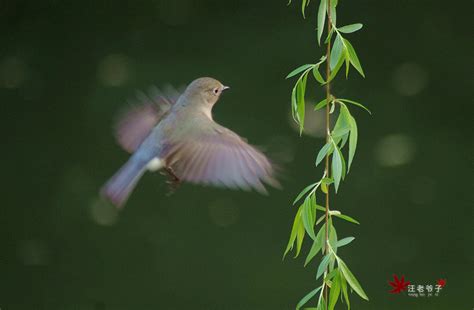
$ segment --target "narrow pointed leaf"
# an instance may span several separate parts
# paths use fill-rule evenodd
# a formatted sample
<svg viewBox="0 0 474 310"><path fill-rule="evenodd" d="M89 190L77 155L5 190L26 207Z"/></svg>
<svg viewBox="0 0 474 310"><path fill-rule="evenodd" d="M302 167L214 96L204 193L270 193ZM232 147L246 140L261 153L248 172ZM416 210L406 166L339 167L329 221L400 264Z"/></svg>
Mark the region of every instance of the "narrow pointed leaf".
<svg viewBox="0 0 474 310"><path fill-rule="evenodd" d="M304 265L305 266L317 255L322 248L323 244L324 244L325 232L325 224L324 224L319 231L307 256Z"/></svg>
<svg viewBox="0 0 474 310"><path fill-rule="evenodd" d="M352 273L344 262L340 259L338 259L338 265L344 277L355 292L361 297L366 300L369 300L366 294L358 281Z"/></svg>
<svg viewBox="0 0 474 310"><path fill-rule="evenodd" d="M332 160L332 169L336 194L342 177L343 168L342 165L342 160L340 152L337 146L333 144L333 145L335 149L333 153Z"/></svg>
<svg viewBox="0 0 474 310"><path fill-rule="evenodd" d="M292 90L291 101L292 110L292 114L293 120L297 123L298 123L297 114L297 108L296 91L296 85L295 85Z"/></svg>
<svg viewBox="0 0 474 310"><path fill-rule="evenodd" d="M357 55L353 47L349 41L346 39L342 39L344 40L344 44L347 48L348 54L349 52L350 61L351 63L358 72L364 77L365 77L364 73Z"/></svg>
<svg viewBox="0 0 474 310"><path fill-rule="evenodd" d="M311 291L300 300L296 306L296 310L298 310L306 304L309 300L315 296L322 287L322 286L319 287Z"/></svg>
<svg viewBox="0 0 474 310"><path fill-rule="evenodd" d="M324 99L322 100L315 105L314 111L316 111L320 109L321 109L327 105L327 99Z"/></svg>
<svg viewBox="0 0 474 310"><path fill-rule="evenodd" d="M307 78L307 74L304 74L300 79L297 84L296 98L297 102L297 116L300 127L300 134L301 136L304 127L305 111L305 93Z"/></svg>
<svg viewBox="0 0 474 310"><path fill-rule="evenodd" d="M344 55L346 71L346 79L347 79L349 74L350 68L350 59L349 54L346 48L344 51L345 52Z"/></svg>
<svg viewBox="0 0 474 310"><path fill-rule="evenodd" d="M301 221L297 231L296 240L296 246L295 259L299 254L304 240L305 234L305 229L303 224L302 223L302 219Z"/></svg>
<svg viewBox="0 0 474 310"><path fill-rule="evenodd" d="M354 23L356 24L352 24L340 27L338 30L339 31L343 33L351 33L355 32L359 30L363 27L363 24L359 23Z"/></svg>
<svg viewBox="0 0 474 310"><path fill-rule="evenodd" d="M355 238L353 237L347 237L342 239L338 241L337 240L336 247L338 248L346 245L352 242Z"/></svg>
<svg viewBox="0 0 474 310"><path fill-rule="evenodd" d="M342 149L345 145L348 140L349 134L347 134L341 137L341 139L340 148Z"/></svg>
<svg viewBox="0 0 474 310"><path fill-rule="evenodd" d="M313 183L304 188L298 195L295 199L293 203L293 206L297 202L307 193L314 188L317 184L318 183Z"/></svg>
<svg viewBox="0 0 474 310"><path fill-rule="evenodd" d="M314 230L314 225L316 217L316 205L312 203L312 201L311 197L307 197L304 202L302 216L304 227L308 235L314 240L316 240L316 236Z"/></svg>
<svg viewBox="0 0 474 310"><path fill-rule="evenodd" d="M286 77L286 79L290 78L308 69L313 67L315 65L313 64L305 64L295 69L289 73Z"/></svg>
<svg viewBox="0 0 474 310"><path fill-rule="evenodd" d="M292 249L300 227L302 225L301 220L301 218L302 206L300 206L295 216L292 228L290 235L290 239L289 240L285 251L283 256L283 260L284 258L287 254Z"/></svg>
<svg viewBox="0 0 474 310"><path fill-rule="evenodd" d="M351 217L343 214L335 214L335 216L345 220L359 225L360 223L358 221Z"/></svg>
<svg viewBox="0 0 474 310"><path fill-rule="evenodd" d="M351 100L347 99L343 99L337 98L337 102L338 101L346 103L349 103L359 107L365 110L370 114L371 114L371 111L362 104L358 102Z"/></svg>
<svg viewBox="0 0 474 310"><path fill-rule="evenodd" d="M321 38L324 30L325 21L326 17L327 5L327 0L320 0L320 3L318 11L317 22L317 35L318 45L320 45Z"/></svg>
<svg viewBox="0 0 474 310"><path fill-rule="evenodd" d="M335 27L336 27L337 23L337 16L336 12L337 0L331 0L331 13L330 11L332 25Z"/></svg>
<svg viewBox="0 0 474 310"><path fill-rule="evenodd" d="M322 147L317 156L315 165L317 166L325 157L332 148L332 144L333 143L329 142Z"/></svg>
<svg viewBox="0 0 474 310"><path fill-rule="evenodd" d="M330 56L330 67L332 71L335 68L341 57L343 57L343 49L345 48L342 43L342 36L338 35L335 40L333 45L332 48Z"/></svg>
<svg viewBox="0 0 474 310"><path fill-rule="evenodd" d="M312 69L313 74L315 78L320 84L324 84L325 83L324 79L319 71L319 66L320 65L316 66Z"/></svg>
<svg viewBox="0 0 474 310"><path fill-rule="evenodd" d="M330 75L329 79L326 80L326 83L328 83L333 80L339 71L341 67L344 62L344 57L340 57L339 60L339 61L333 70L332 69Z"/></svg>
<svg viewBox="0 0 474 310"><path fill-rule="evenodd" d="M343 275L340 276L341 289L344 299L346 303L347 309L350 310L350 302L348 294L347 285L347 283Z"/></svg>
<svg viewBox="0 0 474 310"><path fill-rule="evenodd" d="M317 279L324 273L328 266L330 259L331 255L330 254L326 254L322 260L319 266L318 267L316 278Z"/></svg>
<svg viewBox="0 0 474 310"><path fill-rule="evenodd" d="M329 310L333 310L338 300L340 293L341 289L340 280L340 275L338 274L337 273L332 282L332 285L330 290L329 301Z"/></svg>
<svg viewBox="0 0 474 310"><path fill-rule="evenodd" d="M307 0L302 0L302 4L301 9L303 17L304 18L305 18L305 14L306 4Z"/></svg>
<svg viewBox="0 0 474 310"><path fill-rule="evenodd" d="M349 148L348 167L348 171L349 171L357 148L358 132L357 125L355 120L354 117L350 116L351 126L349 141Z"/></svg>

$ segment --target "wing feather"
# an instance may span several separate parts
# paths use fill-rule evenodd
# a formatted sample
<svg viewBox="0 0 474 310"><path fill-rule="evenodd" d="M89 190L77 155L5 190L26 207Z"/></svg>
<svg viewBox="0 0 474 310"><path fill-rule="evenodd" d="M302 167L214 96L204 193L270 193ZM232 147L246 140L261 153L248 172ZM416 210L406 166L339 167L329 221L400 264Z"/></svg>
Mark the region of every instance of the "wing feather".
<svg viewBox="0 0 474 310"><path fill-rule="evenodd" d="M177 176L182 180L194 183L199 183L232 188L239 188L247 190L251 188L255 189L260 192L267 193L263 183L274 185L278 184L274 176L274 170L271 163L265 155L255 147L250 145L233 132L222 127L218 127L219 130L213 130L204 132L196 133L191 137L187 138L176 143L167 160Z"/></svg>

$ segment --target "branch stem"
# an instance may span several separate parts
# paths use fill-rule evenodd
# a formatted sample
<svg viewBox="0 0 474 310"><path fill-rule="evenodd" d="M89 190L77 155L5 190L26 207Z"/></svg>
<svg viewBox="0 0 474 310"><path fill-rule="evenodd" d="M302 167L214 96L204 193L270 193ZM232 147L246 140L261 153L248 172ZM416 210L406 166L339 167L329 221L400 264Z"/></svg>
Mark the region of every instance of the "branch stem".
<svg viewBox="0 0 474 310"><path fill-rule="evenodd" d="M331 74L330 62L331 46L331 40L328 40L326 54L326 79L327 81L326 86L326 143L328 143L330 138L330 109L331 87L329 79ZM328 254L329 230L329 184L325 197L325 252L326 256ZM331 0L327 0L327 31L328 35L330 34L332 29L331 10ZM329 151L325 158L325 171L326 177L330 178L330 168ZM324 286L325 304L325 309L328 310L328 289L326 285ZM328 270L326 266L326 274Z"/></svg>

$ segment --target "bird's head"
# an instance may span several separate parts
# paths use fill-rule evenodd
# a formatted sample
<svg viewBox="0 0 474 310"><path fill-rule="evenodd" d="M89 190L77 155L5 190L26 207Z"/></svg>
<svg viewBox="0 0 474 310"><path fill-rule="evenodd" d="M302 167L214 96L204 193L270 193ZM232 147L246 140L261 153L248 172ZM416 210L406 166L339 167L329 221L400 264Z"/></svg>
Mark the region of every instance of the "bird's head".
<svg viewBox="0 0 474 310"><path fill-rule="evenodd" d="M197 79L190 83L186 89L185 93L188 98L200 98L204 99L206 103L212 107L217 101L224 90L229 89L229 87L224 85L216 79L208 77L202 77Z"/></svg>

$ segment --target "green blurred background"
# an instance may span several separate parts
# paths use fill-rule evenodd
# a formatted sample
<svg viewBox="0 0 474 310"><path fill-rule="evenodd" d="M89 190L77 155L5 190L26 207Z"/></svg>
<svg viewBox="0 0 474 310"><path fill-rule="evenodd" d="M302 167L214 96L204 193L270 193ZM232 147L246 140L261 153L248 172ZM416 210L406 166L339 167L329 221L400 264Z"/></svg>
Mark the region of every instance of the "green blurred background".
<svg viewBox="0 0 474 310"><path fill-rule="evenodd" d="M315 61L322 53L315 42L315 3L311 3L307 20L301 19L299 1L288 7L285 1L219 1L215 0L137 1L0 1L0 96L3 132L2 171L4 181L1 208L0 309L291 309L302 296L315 287L315 263L303 268L304 258L281 260L295 212L290 203L301 188L321 176L321 168L314 168L314 158L323 143L321 114L311 114L306 134L300 139L289 117L289 97L293 81L283 79L289 71L301 64ZM355 235L356 241L339 251L368 293L371 302L362 301L353 293L353 309L469 309L473 307L472 120L472 38L469 34L472 2L420 1L339 1L338 24L362 22L365 28L349 37L360 57L368 78L362 79L353 71L348 81L336 80L334 94L362 101L373 111L373 117L353 109L359 124L359 145L353 168L337 196L332 198L333 207L359 219L361 226L337 222L339 237ZM187 185L168 198L163 175L147 173L121 214L98 200L98 188L128 157L114 142L111 129L115 115L138 90L153 85L183 85L200 76L214 76L232 88L214 109L215 120L248 138L252 144L263 145L283 167L282 190L271 190L269 196ZM439 297L419 298L388 294L393 273L406 276L413 284L434 284L440 277L448 280ZM314 87L308 98L314 102L324 97L321 89Z"/></svg>

